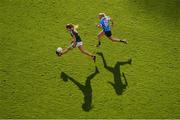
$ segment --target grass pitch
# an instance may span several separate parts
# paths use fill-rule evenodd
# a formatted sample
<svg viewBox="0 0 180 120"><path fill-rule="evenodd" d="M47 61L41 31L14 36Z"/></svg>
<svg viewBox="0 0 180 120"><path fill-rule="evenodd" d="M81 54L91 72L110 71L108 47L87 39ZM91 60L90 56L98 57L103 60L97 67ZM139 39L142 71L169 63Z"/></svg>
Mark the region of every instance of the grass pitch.
<svg viewBox="0 0 180 120"><path fill-rule="evenodd" d="M0 118L180 118L180 74L180 52L179 54L180 38L179 32L180 26L180 0L100 0L97 1L89 0L10 0L0 0ZM68 45L70 36L64 28L67 23L79 24L79 32L86 49L98 55L96 65L88 58L80 53L79 49L74 49L59 59L55 54L56 47L67 47ZM114 36L122 38L126 38L130 41L128 45L113 43L104 37L102 41L102 48L98 49L93 45L97 44L96 36L99 31L95 26L98 21L97 16L99 12L105 12L114 19L115 25L112 30Z"/></svg>

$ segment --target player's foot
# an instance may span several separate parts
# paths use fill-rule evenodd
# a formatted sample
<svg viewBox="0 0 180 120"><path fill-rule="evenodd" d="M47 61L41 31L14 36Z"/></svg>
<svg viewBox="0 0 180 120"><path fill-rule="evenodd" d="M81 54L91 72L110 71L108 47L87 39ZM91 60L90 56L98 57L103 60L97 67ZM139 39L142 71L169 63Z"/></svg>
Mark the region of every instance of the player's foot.
<svg viewBox="0 0 180 120"><path fill-rule="evenodd" d="M128 62L131 66L132 61L131 57L128 61Z"/></svg>
<svg viewBox="0 0 180 120"><path fill-rule="evenodd" d="M128 44L128 41L126 39L123 39L119 41L122 42L126 44Z"/></svg>
<svg viewBox="0 0 180 120"><path fill-rule="evenodd" d="M95 46L99 48L101 47L101 42L99 40L98 42L99 43Z"/></svg>
<svg viewBox="0 0 180 120"><path fill-rule="evenodd" d="M92 58L95 64L96 60L96 56L93 56Z"/></svg>

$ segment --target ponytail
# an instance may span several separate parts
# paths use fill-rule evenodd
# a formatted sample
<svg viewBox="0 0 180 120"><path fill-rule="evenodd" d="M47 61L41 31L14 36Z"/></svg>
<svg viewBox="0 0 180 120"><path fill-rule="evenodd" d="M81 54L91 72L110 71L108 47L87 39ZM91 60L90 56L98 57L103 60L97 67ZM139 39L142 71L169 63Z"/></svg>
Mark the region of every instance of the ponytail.
<svg viewBox="0 0 180 120"><path fill-rule="evenodd" d="M74 29L78 29L79 27L79 25L73 25L74 27Z"/></svg>

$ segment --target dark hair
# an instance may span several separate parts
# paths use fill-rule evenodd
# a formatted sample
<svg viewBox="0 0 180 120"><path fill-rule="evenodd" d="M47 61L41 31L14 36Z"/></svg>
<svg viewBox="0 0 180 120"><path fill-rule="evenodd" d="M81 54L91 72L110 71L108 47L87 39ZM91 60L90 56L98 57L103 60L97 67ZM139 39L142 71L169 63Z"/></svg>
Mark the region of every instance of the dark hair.
<svg viewBox="0 0 180 120"><path fill-rule="evenodd" d="M67 24L66 27L68 29L74 28L74 25L72 24Z"/></svg>

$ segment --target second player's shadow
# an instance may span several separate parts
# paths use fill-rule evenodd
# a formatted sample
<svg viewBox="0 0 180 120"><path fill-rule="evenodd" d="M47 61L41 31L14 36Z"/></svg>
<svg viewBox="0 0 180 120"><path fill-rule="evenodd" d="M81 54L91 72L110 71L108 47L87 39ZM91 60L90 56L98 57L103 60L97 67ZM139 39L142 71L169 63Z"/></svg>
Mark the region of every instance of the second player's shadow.
<svg viewBox="0 0 180 120"><path fill-rule="evenodd" d="M89 75L86 80L85 83L85 85L83 85L76 80L65 73L63 72L61 72L61 77L65 82L69 80L73 82L82 92L84 96L84 103L82 105L82 109L87 112L91 110L92 108L92 92L91 81L99 72L98 68L96 66L95 68L95 72Z"/></svg>
<svg viewBox="0 0 180 120"><path fill-rule="evenodd" d="M97 54L102 57L103 62L104 66L105 70L106 69L113 74L114 78L114 83L110 81L108 83L113 86L114 89L117 95L122 95L123 93L126 89L128 85L128 83L124 73L123 72L121 76L121 71L120 67L123 65L130 64L132 63L132 59L130 59L126 61L120 62L119 61L114 65L116 66L112 67L108 66L104 57L103 53L99 52ZM124 82L122 81L122 77L124 78Z"/></svg>

